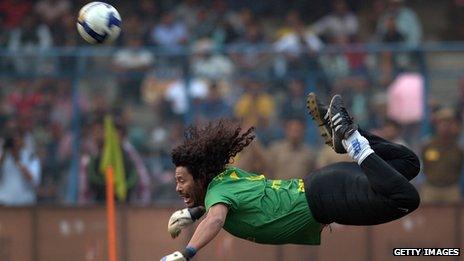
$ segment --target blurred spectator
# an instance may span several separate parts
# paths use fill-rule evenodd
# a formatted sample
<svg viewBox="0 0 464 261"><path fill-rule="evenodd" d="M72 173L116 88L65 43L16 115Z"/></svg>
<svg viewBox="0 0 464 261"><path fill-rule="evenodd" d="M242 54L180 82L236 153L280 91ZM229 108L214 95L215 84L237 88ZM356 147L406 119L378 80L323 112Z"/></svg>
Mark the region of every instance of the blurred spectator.
<svg viewBox="0 0 464 261"><path fill-rule="evenodd" d="M12 206L27 205L35 204L37 199L36 191L40 183L41 177L40 161L33 152L25 148L24 145L23 134L17 130L12 130L10 134L3 139L3 147L0 158L0 204Z"/></svg>
<svg viewBox="0 0 464 261"><path fill-rule="evenodd" d="M188 29L192 28L196 25L198 24L197 18L199 13L202 8L203 5L201 5L200 1L196 0L184 0L186 1L181 1L175 8L173 12L174 12L175 18L181 21L184 21Z"/></svg>
<svg viewBox="0 0 464 261"><path fill-rule="evenodd" d="M295 74L301 73L300 77L308 73L306 72L317 73L320 71L316 54L323 46L321 40L311 31L306 28L301 19L297 11L290 11L286 17L286 25L278 31L278 38L274 45L275 50L283 55L283 57L278 57L275 66L276 73L280 76L286 76L288 73Z"/></svg>
<svg viewBox="0 0 464 261"><path fill-rule="evenodd" d="M251 12L249 10L245 10L240 13L238 13L228 8L228 2L221 0L217 0L213 2L212 9L212 15L215 21L214 29L211 36L211 40L213 41L215 46L217 50L222 50L225 45L231 44L235 42L239 39L243 37L245 30L245 26L251 22L252 16Z"/></svg>
<svg viewBox="0 0 464 261"><path fill-rule="evenodd" d="M138 5L132 6L133 9L135 14L131 17L136 17L142 20L141 26L140 28L144 33L148 31L148 26L154 24L161 15L160 9L157 1L147 0L139 0ZM126 17L124 20L123 26L124 28L124 24L128 22ZM136 32L134 31L129 31L132 32Z"/></svg>
<svg viewBox="0 0 464 261"><path fill-rule="evenodd" d="M311 149L304 143L305 124L303 119L299 118L291 118L286 120L285 125L285 138L274 142L271 145L268 152L268 161L271 172L270 174L272 178L277 179L304 178L314 169L314 156Z"/></svg>
<svg viewBox="0 0 464 261"><path fill-rule="evenodd" d="M2 0L0 3L0 17L3 17L5 27L9 30L13 29L19 26L22 22L26 16L31 16L30 12L32 5L31 1L25 0Z"/></svg>
<svg viewBox="0 0 464 261"><path fill-rule="evenodd" d="M45 23L50 26L58 22L63 16L68 15L71 10L71 2L68 0L39 0L35 5L35 11L40 17L41 21Z"/></svg>
<svg viewBox="0 0 464 261"><path fill-rule="evenodd" d="M37 81L31 84L27 79L21 79L15 82L15 89L11 92L10 92L6 98L8 103L14 110L17 114L24 115L30 113L37 106L43 103L43 96L41 92L40 94L39 87Z"/></svg>
<svg viewBox="0 0 464 261"><path fill-rule="evenodd" d="M270 169L267 163L266 154L265 148L258 138L255 138L253 142L237 155L234 159L232 165L242 169L246 169L252 173L261 174L265 175L266 177L270 177Z"/></svg>
<svg viewBox="0 0 464 261"><path fill-rule="evenodd" d="M398 30L403 36L405 38L405 42L409 45L416 46L421 42L422 38L422 26L420 21L416 13L405 5L405 0L388 0L388 6L386 11L379 19L377 23L377 34L381 36L385 35L389 28L393 24L386 21L394 17L395 23Z"/></svg>
<svg viewBox="0 0 464 261"><path fill-rule="evenodd" d="M169 124L163 124L155 127L152 132L150 142L152 146L147 157L146 158L147 164L153 176L152 201L161 201L170 200L171 202L179 199L178 195L175 191L174 169L172 167L171 154L171 150L183 140L185 125L183 121L174 121Z"/></svg>
<svg viewBox="0 0 464 261"><path fill-rule="evenodd" d="M253 78L249 78L244 80L244 92L238 100L236 104L234 109L234 113L237 118L242 119L245 125L254 126L258 126L262 124L271 121L275 115L275 105L274 98L264 90L263 83Z"/></svg>
<svg viewBox="0 0 464 261"><path fill-rule="evenodd" d="M381 75L381 81L386 82L391 81L391 76L398 72L410 63L410 57L404 53L393 51L387 51L380 53ZM383 43L392 44L401 44L405 43L406 39L403 33L398 29L397 22L395 16L387 16L384 21L385 23L385 30L382 35L379 36Z"/></svg>
<svg viewBox="0 0 464 261"><path fill-rule="evenodd" d="M129 140L124 130L120 130L121 139L123 154L126 157L128 157L129 164L132 164L137 174L138 181L136 187L132 193L134 194L130 196L132 199L131 203L134 203L146 205L150 203L151 197L151 193L150 189L151 185L150 177L149 173L141 156L139 153Z"/></svg>
<svg viewBox="0 0 464 261"><path fill-rule="evenodd" d="M361 72L355 73L354 72L338 80L334 84L333 93L341 93L344 98L346 105L349 109L359 125L364 128L368 128L370 123L369 120L369 116L370 107L369 109L370 91L370 84L367 78L367 75ZM373 116L377 118L377 115Z"/></svg>
<svg viewBox="0 0 464 261"><path fill-rule="evenodd" d="M360 21L359 19L360 28L359 26L360 33L359 31L360 36L364 39L372 39L376 33L378 25L378 19L385 13L386 7L386 0L372 0L374 1L369 1L370 5L366 6L367 7L361 9L358 14Z"/></svg>
<svg viewBox="0 0 464 261"><path fill-rule="evenodd" d="M186 43L188 39L188 33L186 25L181 21L177 21L173 13L168 12L162 15L161 19L159 24L154 27L151 33L151 38L152 42L162 47L171 49L175 49Z"/></svg>
<svg viewBox="0 0 464 261"><path fill-rule="evenodd" d="M190 29L190 42L195 42L195 41L211 37L217 23L217 18L206 8L200 8L196 16L196 22L194 26Z"/></svg>
<svg viewBox="0 0 464 261"><path fill-rule="evenodd" d="M256 74L262 75L263 76L268 73L269 66L268 59L269 57L263 51L263 44L266 43L265 35L263 34L263 30L260 24L255 21L247 25L245 35L230 47L232 57L240 73L248 73L252 71Z"/></svg>
<svg viewBox="0 0 464 261"><path fill-rule="evenodd" d="M404 129L404 137L406 141L413 149L417 149L419 144L418 143L420 135L420 126L424 113L424 105L423 96L424 88L424 80L422 74L411 72L406 72L398 75L388 89L388 94L387 114L389 118L396 121L402 125Z"/></svg>
<svg viewBox="0 0 464 261"><path fill-rule="evenodd" d="M349 8L345 0L333 0L333 12L323 17L314 24L313 27L316 34L322 36L328 43L334 43L337 37L350 38L357 35L359 25L357 16L349 10Z"/></svg>
<svg viewBox="0 0 464 261"><path fill-rule="evenodd" d="M460 41L464 40L464 0L453 0L448 2L448 6L447 11L445 15L446 19L446 24L447 25L443 26L442 37L443 40L454 41Z"/></svg>
<svg viewBox="0 0 464 261"><path fill-rule="evenodd" d="M409 61L409 59L406 55L399 52L386 51L380 53L380 58L379 62L381 75L380 80L381 83L387 83L391 80L391 76L393 75L406 65ZM397 22L395 16L387 16L384 21L386 23L385 28L385 32L379 36L382 42L389 44L389 43L398 44L404 43L406 39L405 38L404 34L400 32L397 26Z"/></svg>
<svg viewBox="0 0 464 261"><path fill-rule="evenodd" d="M21 25L12 31L9 39L8 48L11 51L16 52L21 55L14 57L14 64L17 71L22 73L29 72L36 72L36 70L45 71L47 68L44 58L36 55L41 51L43 51L51 47L53 43L52 35L48 26L39 22L35 16L29 15L22 20Z"/></svg>
<svg viewBox="0 0 464 261"><path fill-rule="evenodd" d="M119 87L121 91L121 95L125 101L130 100L139 104L141 98L140 93L141 84L145 73L155 61L152 53L143 47L143 40L138 35L126 35L126 39L127 47L118 50L114 56L113 61L114 67L119 76Z"/></svg>
<svg viewBox="0 0 464 261"><path fill-rule="evenodd" d="M62 80L58 82L53 94L53 101L51 105L52 106L50 110L49 116L51 121L57 123L61 126L70 126L71 121L72 117L72 86L70 80ZM81 106L82 112L86 110Z"/></svg>
<svg viewBox="0 0 464 261"><path fill-rule="evenodd" d="M352 159L347 155L349 154L337 154L331 147L327 146L323 146L322 148L318 150L318 154L317 159L315 164L317 169L321 168L333 163L342 162L352 162Z"/></svg>
<svg viewBox="0 0 464 261"><path fill-rule="evenodd" d="M148 23L144 23L143 16L139 16L135 14L131 14L124 18L124 22L122 24L122 34L120 38L122 41L122 48L129 46L132 39L141 39L141 46L148 45L150 44L150 41L146 39L147 35L148 28Z"/></svg>
<svg viewBox="0 0 464 261"><path fill-rule="evenodd" d="M209 86L209 90L208 95L206 98L199 101L199 104L196 105L196 110L197 118L208 121L218 119L222 117L231 117L231 108L226 104L221 95L218 84L219 83L213 82Z"/></svg>
<svg viewBox="0 0 464 261"><path fill-rule="evenodd" d="M207 97L209 92L208 86L206 81L197 78L193 78L188 83L183 79L178 79L172 82L167 88L164 94L164 99L170 103L171 110L175 115L177 119L181 119L191 108L189 102L191 101L188 99L203 99Z"/></svg>
<svg viewBox="0 0 464 261"><path fill-rule="evenodd" d="M303 116L307 114L306 102L304 98L301 98L305 96L305 86L303 80L296 78L291 80L287 83L288 85L285 91L286 95L280 107L282 108L281 111L280 118L284 119L293 117L298 116Z"/></svg>
<svg viewBox="0 0 464 261"><path fill-rule="evenodd" d="M335 52L331 52L322 54L319 59L321 64L328 79L332 84L336 84L337 81L340 81L349 76L351 72L350 64L347 55L342 51L337 51ZM343 47L349 44L349 39L344 37L338 37L333 41L341 47Z"/></svg>
<svg viewBox="0 0 464 261"><path fill-rule="evenodd" d="M243 92L234 105L234 116L243 121L246 126L254 126L256 134L260 139L260 141L264 146L268 146L270 142L276 138L281 137L281 128L275 124L277 120L276 118L277 114L276 110L275 97L270 94L262 81L258 79L256 75L248 75L242 80L243 88Z"/></svg>
<svg viewBox="0 0 464 261"><path fill-rule="evenodd" d="M218 20L214 31L213 32L212 38L214 42L214 43L217 47L222 49L224 45L228 45L238 40L240 36L240 35L233 27L230 21L228 20L224 17L219 17L219 20Z"/></svg>
<svg viewBox="0 0 464 261"><path fill-rule="evenodd" d="M436 135L426 142L422 150L422 157L426 181L421 190L421 198L423 202L458 202L460 198L459 180L463 166L464 153L463 149L459 147L457 140L461 129L461 120L453 110L448 108L443 108L436 112L435 120Z"/></svg>
<svg viewBox="0 0 464 261"><path fill-rule="evenodd" d="M311 51L317 51L321 49L322 43L318 37L311 30L307 30L305 25L301 19L300 14L295 10L291 10L286 14L286 18L284 26L280 28L277 32L277 41L275 44L276 50L296 55L303 52L303 54L306 50Z"/></svg>
<svg viewBox="0 0 464 261"><path fill-rule="evenodd" d="M387 16L385 20L386 25L385 26L385 31L383 35L381 36L382 42L387 43L400 43L405 41L405 37L404 36L398 29L396 24L396 20L394 16Z"/></svg>
<svg viewBox="0 0 464 261"><path fill-rule="evenodd" d="M251 144L243 149L240 153L236 155L233 161L232 165L233 165L239 168L246 169L254 173L262 174L269 177L270 173L271 175L269 166L266 155L266 149L263 145L260 139L259 135L257 135ZM243 129L247 129L253 126L247 124L243 122L240 122Z"/></svg>
<svg viewBox="0 0 464 261"><path fill-rule="evenodd" d="M398 144L407 145L405 140L402 137L402 126L397 122L393 120L389 119L388 118L385 122L383 127L379 129L375 130L371 132L387 140Z"/></svg>
<svg viewBox="0 0 464 261"><path fill-rule="evenodd" d="M160 112L156 114L162 115L161 111L164 109L170 109L170 106L162 106L168 103L164 97L165 92L169 87L172 83L172 80L167 78L163 78L157 75L156 71L151 71L153 72L147 74L142 83L141 91L143 100L146 104L154 106L155 111ZM172 115L168 112L166 112L168 117Z"/></svg>
<svg viewBox="0 0 464 261"><path fill-rule="evenodd" d="M42 126L46 132L40 139L37 139L40 144L37 148L37 153L39 158L42 163L42 173L41 182L37 192L37 200L39 204L48 203L57 203L60 195L59 191L60 187L64 181L65 172L69 169L70 159L70 155L60 154L60 144L64 138L65 132L59 124L55 123L48 126Z"/></svg>
<svg viewBox="0 0 464 261"><path fill-rule="evenodd" d="M0 136L3 136L3 133L6 127L6 125L10 116L11 114L12 116L12 109L7 102L7 100L2 92L0 92Z"/></svg>
<svg viewBox="0 0 464 261"><path fill-rule="evenodd" d="M8 40L9 36L9 32L6 28L5 24L4 23L4 19L0 14L0 48L4 49L7 45ZM0 61L0 69L6 70L5 69L7 68L8 64L6 61L3 61L6 59L2 59L2 61Z"/></svg>
<svg viewBox="0 0 464 261"><path fill-rule="evenodd" d="M229 22L234 31L241 37L245 36L246 30L246 29L249 25L253 23L255 18L253 12L248 8L243 8L238 11L239 12L234 12L230 13L228 17L226 17L228 22Z"/></svg>
<svg viewBox="0 0 464 261"><path fill-rule="evenodd" d="M332 84L332 93L340 92L345 89L352 88L358 92L367 89L368 72L366 66L366 53L361 50L350 50L350 46L352 47L358 45L357 40L354 36L351 40L345 36L339 36L334 39L339 48L340 49L334 52L330 52L320 55L320 62L324 69L324 71L328 80L326 80Z"/></svg>
<svg viewBox="0 0 464 261"><path fill-rule="evenodd" d="M79 199L80 203L88 203L93 201L98 202L104 202L105 198L105 179L104 174L100 172L100 162L102 155L102 151L104 144L104 131L102 121L96 121L91 125L93 142L97 149L94 153L87 152L81 157L79 181ZM150 182L148 172L139 154L132 145L126 138L126 134L123 125L116 124L121 143L121 147L123 154L125 178L128 197L126 201L132 203L145 204L149 203L151 198L150 191Z"/></svg>
<svg viewBox="0 0 464 261"><path fill-rule="evenodd" d="M192 64L191 65L193 74L197 77L205 78L213 80L226 80L231 78L234 72L234 65L230 59L227 56L214 52L214 47L212 42L208 40L203 40L195 43L193 50Z"/></svg>
<svg viewBox="0 0 464 261"><path fill-rule="evenodd" d="M38 128L36 124L40 126L41 123L36 117L33 113L22 114L16 115L12 118L13 124L12 126L16 127L22 133L23 143L24 148L36 154L37 143L35 138L34 133Z"/></svg>
<svg viewBox="0 0 464 261"><path fill-rule="evenodd" d="M257 137L259 137L261 142L263 146L267 147L269 146L271 142L275 141L276 139L280 139L284 136L283 131L284 133L283 128L280 123L281 120L273 117L274 118L268 119L270 120L262 119L255 125L256 129L255 132Z"/></svg>
<svg viewBox="0 0 464 261"><path fill-rule="evenodd" d="M76 30L76 23L74 15L71 13L67 13L61 17L60 21L56 23L50 28L53 34L54 46L62 47L68 50L78 46L81 41L83 41L79 35L73 32ZM59 65L57 65L61 73L69 73L74 72L75 67L76 63L77 57L70 55L68 56L64 55L59 57Z"/></svg>

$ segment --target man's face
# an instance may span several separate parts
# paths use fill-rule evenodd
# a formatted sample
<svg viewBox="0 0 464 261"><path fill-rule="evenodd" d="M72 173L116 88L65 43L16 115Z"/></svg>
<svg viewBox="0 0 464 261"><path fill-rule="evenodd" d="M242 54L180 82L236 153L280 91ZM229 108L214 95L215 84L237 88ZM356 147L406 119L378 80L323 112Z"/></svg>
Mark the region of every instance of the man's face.
<svg viewBox="0 0 464 261"><path fill-rule="evenodd" d="M190 173L186 167L178 166L175 170L176 190L180 196L183 200L187 207L191 208L196 206L203 205L204 195L204 191L201 186L200 183L195 181Z"/></svg>

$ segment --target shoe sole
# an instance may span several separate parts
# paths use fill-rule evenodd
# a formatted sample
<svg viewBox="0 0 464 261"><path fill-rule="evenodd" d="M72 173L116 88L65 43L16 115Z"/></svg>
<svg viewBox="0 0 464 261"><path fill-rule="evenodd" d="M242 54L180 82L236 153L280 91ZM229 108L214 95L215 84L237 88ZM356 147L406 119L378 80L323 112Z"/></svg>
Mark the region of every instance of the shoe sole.
<svg viewBox="0 0 464 261"><path fill-rule="evenodd" d="M333 143L331 135L325 124L324 125L323 117L320 112L318 107L317 102L316 94L312 92L308 94L307 99L307 108L312 118L318 126L318 129L320 134L323 138L326 145L333 146Z"/></svg>

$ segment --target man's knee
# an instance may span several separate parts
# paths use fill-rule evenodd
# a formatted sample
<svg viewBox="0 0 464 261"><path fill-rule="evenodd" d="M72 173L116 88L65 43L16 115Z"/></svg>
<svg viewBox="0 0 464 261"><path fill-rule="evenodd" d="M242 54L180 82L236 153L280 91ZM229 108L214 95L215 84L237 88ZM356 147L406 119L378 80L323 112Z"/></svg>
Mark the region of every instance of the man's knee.
<svg viewBox="0 0 464 261"><path fill-rule="evenodd" d="M408 210L408 212L412 212L418 208L420 204L420 197L418 192L411 184L411 189L410 189L406 192L405 193L403 198L401 201L401 208L409 209Z"/></svg>
<svg viewBox="0 0 464 261"><path fill-rule="evenodd" d="M408 148L404 146L402 146L404 150L408 152L407 155L407 157L405 158L407 166L404 171L406 171L405 177L407 177L409 181L410 180L417 176L419 174L421 167L419 157L412 151Z"/></svg>

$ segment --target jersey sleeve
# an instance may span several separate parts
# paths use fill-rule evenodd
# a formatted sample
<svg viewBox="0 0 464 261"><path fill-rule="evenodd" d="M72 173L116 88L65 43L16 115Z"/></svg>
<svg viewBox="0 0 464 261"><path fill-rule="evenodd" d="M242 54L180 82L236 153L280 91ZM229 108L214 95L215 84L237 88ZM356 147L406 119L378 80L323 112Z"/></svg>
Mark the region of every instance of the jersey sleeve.
<svg viewBox="0 0 464 261"><path fill-rule="evenodd" d="M230 209L237 209L238 205L238 197L232 192L230 192L230 188L228 188L226 184L224 184L218 183L208 189L205 199L205 206L206 210L209 210L209 208L216 204L221 203L225 205Z"/></svg>

